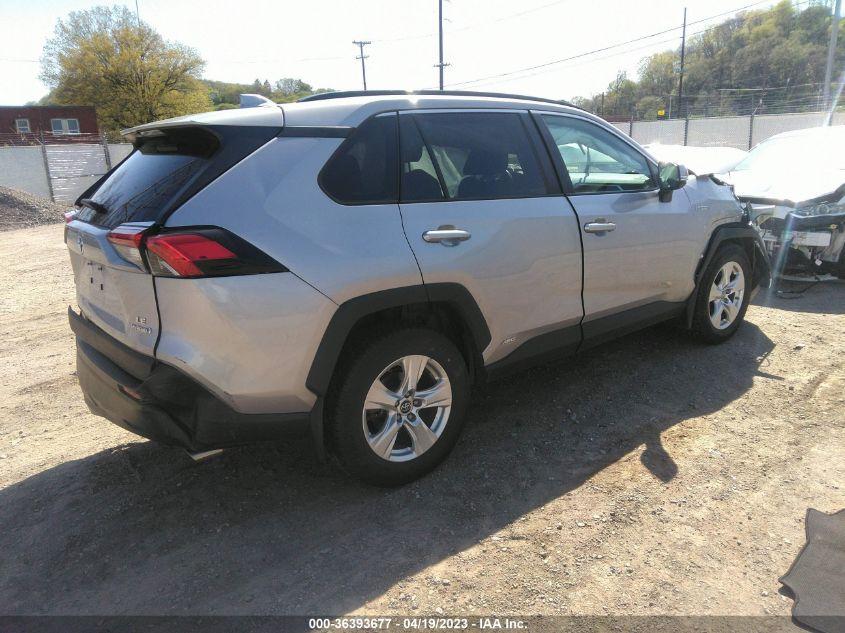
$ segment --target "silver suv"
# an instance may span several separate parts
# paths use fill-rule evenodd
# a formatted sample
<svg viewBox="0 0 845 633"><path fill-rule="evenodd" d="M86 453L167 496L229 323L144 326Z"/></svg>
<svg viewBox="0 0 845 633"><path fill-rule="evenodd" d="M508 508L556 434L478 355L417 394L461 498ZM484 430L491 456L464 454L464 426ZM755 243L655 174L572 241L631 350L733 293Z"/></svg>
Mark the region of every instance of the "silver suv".
<svg viewBox="0 0 845 633"><path fill-rule="evenodd" d="M725 341L739 328L754 288L769 284L769 264L760 240L730 188L714 178L654 160L645 150L605 121L564 103L512 95L389 91L324 94L280 106L272 103L151 123L124 132L136 149L81 196L65 228L75 278L79 310L68 311L78 341L78 378L90 410L137 434L196 453L258 440L276 440L290 432L310 433L321 456L331 451L349 472L375 484L392 485L415 479L439 464L454 446L464 424L472 385L529 364L568 356L612 338L672 318L709 343Z"/></svg>

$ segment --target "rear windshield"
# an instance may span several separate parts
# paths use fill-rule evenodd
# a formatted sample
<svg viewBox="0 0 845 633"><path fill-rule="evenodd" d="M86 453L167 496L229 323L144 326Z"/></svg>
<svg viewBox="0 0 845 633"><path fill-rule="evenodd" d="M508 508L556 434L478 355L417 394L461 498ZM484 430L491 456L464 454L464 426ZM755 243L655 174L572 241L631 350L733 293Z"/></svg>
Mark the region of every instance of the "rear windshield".
<svg viewBox="0 0 845 633"><path fill-rule="evenodd" d="M79 215L80 219L108 227L113 227L125 222L156 221L168 203L206 166L218 147L218 142L215 136L201 129L172 131L136 142L136 147L129 157L110 173L91 196L80 201L83 207Z"/></svg>

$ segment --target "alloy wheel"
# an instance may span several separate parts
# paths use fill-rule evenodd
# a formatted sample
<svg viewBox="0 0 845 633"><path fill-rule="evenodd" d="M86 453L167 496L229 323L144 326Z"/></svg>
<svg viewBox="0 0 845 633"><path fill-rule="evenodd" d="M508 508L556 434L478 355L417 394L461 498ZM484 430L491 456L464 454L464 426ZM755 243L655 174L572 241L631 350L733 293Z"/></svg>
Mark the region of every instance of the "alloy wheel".
<svg viewBox="0 0 845 633"><path fill-rule="evenodd" d="M409 461L418 457L431 448L441 436L449 418L452 404L452 388L446 372L436 360L423 355L407 355L393 362L382 370L371 386L366 396L362 413L363 432L371 449L381 458L393 462Z"/></svg>
<svg viewBox="0 0 845 633"><path fill-rule="evenodd" d="M712 283L708 299L709 315L712 325L719 330L727 329L735 322L741 310L744 296L745 286L744 274L741 266L736 261L728 261L718 271Z"/></svg>

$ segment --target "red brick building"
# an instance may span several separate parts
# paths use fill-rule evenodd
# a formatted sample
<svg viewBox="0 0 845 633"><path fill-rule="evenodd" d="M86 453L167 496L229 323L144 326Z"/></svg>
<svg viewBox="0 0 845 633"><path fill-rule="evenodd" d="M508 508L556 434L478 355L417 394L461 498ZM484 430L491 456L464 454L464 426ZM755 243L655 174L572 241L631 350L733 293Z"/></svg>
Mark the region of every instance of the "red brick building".
<svg viewBox="0 0 845 633"><path fill-rule="evenodd" d="M80 136L95 135L99 134L95 108L91 106L0 106L0 144L12 144L15 140L22 141L39 138L42 134L54 141L70 141L77 140Z"/></svg>

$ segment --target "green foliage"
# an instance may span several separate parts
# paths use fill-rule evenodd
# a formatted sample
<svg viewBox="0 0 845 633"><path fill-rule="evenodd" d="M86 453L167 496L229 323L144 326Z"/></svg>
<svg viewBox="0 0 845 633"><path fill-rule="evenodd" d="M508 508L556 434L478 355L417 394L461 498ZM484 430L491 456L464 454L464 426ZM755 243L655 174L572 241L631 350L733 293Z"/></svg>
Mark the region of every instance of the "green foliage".
<svg viewBox="0 0 845 633"><path fill-rule="evenodd" d="M290 78L277 79L272 85L269 80L255 79L252 84L243 84L209 80L202 80L208 88L212 102L217 106L224 104L238 105L240 94L259 94L279 103L292 102L302 97L317 93L328 92L333 90L322 88L315 90L307 83L300 79ZM219 106L214 109L224 109Z"/></svg>
<svg viewBox="0 0 845 633"><path fill-rule="evenodd" d="M101 130L110 132L150 121L208 110L212 107L208 90L199 80L205 63L194 50L180 44L166 41L147 24L138 22L134 14L122 6L107 7L99 6L88 10L71 12L67 18L58 20L54 35L46 44L43 52L41 78L52 90L45 100L53 104L96 105Z"/></svg>
<svg viewBox="0 0 845 633"><path fill-rule="evenodd" d="M575 98L574 102L584 108L611 117L656 118L658 109L671 110L674 117L683 111L693 115L746 114L754 110L758 112L815 109L824 75L831 21L830 8L825 3L813 2L803 10L796 9L790 2L785 0L768 9L744 12L688 39L685 60L683 110L678 105L678 74L680 50L664 51L645 58L640 65L638 81L630 81L620 72L604 93L604 109L601 95ZM840 69L845 65L845 19L841 23L835 68Z"/></svg>

